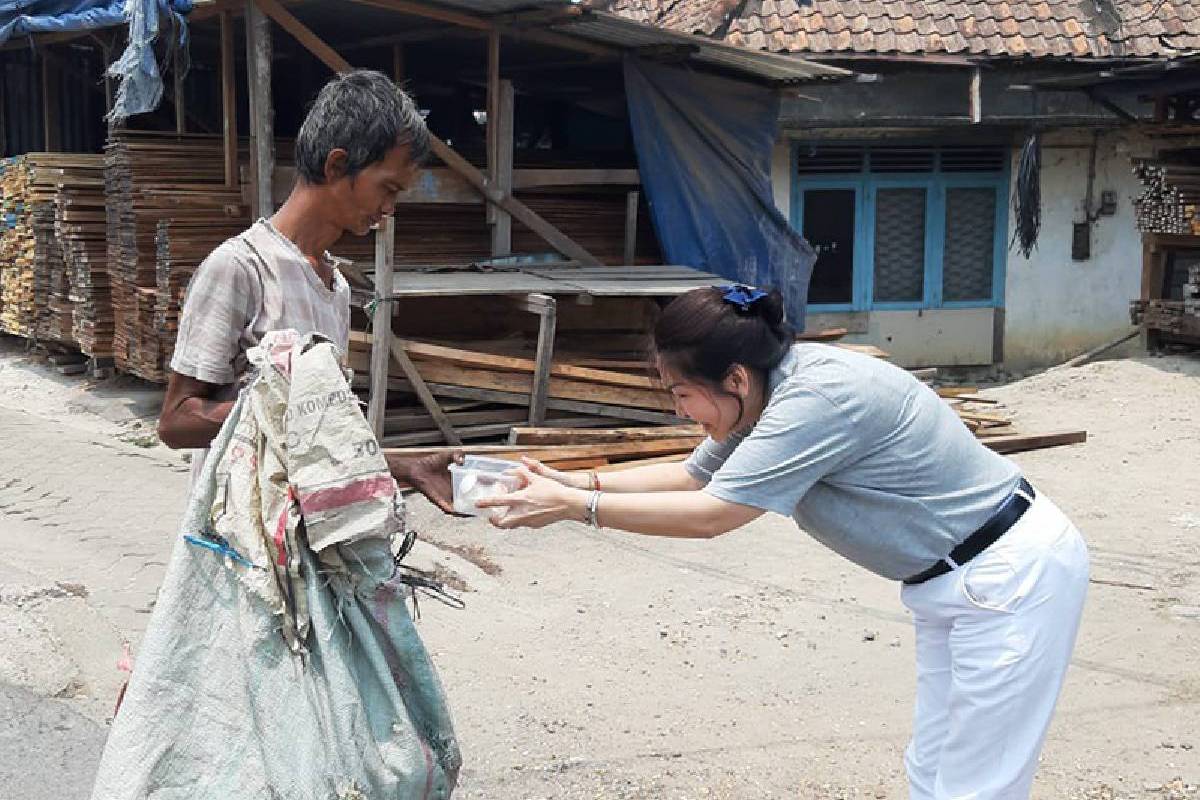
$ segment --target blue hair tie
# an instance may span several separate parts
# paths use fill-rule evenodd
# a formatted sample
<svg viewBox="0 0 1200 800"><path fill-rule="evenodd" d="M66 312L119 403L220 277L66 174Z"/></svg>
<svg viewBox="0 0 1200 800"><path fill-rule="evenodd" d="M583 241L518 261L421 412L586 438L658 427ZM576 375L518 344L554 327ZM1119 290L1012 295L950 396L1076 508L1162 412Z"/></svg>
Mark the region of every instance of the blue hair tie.
<svg viewBox="0 0 1200 800"><path fill-rule="evenodd" d="M747 311L757 301L768 296L768 292L747 285L735 284L715 287L724 291L722 298L724 302L737 306L741 311Z"/></svg>

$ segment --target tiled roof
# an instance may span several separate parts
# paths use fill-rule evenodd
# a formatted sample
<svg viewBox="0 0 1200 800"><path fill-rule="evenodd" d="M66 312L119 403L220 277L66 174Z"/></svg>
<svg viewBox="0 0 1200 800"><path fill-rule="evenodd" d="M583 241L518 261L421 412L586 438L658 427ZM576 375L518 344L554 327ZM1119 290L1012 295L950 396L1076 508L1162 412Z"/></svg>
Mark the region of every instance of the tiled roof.
<svg viewBox="0 0 1200 800"><path fill-rule="evenodd" d="M591 5L635 20L680 31L707 36L758 49L817 57L824 55L943 55L999 57L1103 58L1172 56L1200 49L1200 0L743 0L590 0Z"/></svg>

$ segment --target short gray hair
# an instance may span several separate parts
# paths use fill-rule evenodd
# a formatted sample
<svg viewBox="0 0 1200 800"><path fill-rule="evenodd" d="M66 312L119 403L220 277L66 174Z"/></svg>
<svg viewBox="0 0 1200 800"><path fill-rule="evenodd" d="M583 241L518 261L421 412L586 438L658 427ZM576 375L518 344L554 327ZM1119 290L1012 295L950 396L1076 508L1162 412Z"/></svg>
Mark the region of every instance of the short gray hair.
<svg viewBox="0 0 1200 800"><path fill-rule="evenodd" d="M352 177L368 166L383 160L389 150L408 144L412 162L419 165L429 156L430 136L424 121L410 96L385 75L374 70L355 70L336 77L322 88L302 124L295 142L295 164L300 177L310 184L324 184L325 163L331 150L342 149L347 153L347 176Z"/></svg>

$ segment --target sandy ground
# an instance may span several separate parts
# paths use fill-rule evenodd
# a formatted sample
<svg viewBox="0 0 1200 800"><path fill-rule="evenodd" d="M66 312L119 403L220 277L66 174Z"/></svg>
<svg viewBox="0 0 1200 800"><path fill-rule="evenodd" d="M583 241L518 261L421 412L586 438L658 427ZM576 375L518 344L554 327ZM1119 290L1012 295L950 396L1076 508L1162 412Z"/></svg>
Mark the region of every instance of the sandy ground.
<svg viewBox="0 0 1200 800"><path fill-rule="evenodd" d="M538 798L904 798L901 755L909 727L914 676L912 628L895 587L839 559L776 516L710 542L663 541L565 524L544 531L500 533L475 521L447 520L423 503L414 503L421 533L418 561L455 573L468 587L465 612L423 602L420 628L447 686L466 760L457 797L523 800ZM1051 495L1081 527L1091 546L1094 579L1072 671L1046 745L1035 798L1200 798L1200 462L1200 360L1172 357L1128 359L1048 372L986 391L1028 432L1086 427L1089 443L1016 456L1035 486ZM0 798L86 798L122 674L115 668L127 641L136 656L182 508L187 477L185 459L155 443L151 434L158 393L130 381L93 383L57 376L24 355L14 339L0 339L0 722Z"/></svg>

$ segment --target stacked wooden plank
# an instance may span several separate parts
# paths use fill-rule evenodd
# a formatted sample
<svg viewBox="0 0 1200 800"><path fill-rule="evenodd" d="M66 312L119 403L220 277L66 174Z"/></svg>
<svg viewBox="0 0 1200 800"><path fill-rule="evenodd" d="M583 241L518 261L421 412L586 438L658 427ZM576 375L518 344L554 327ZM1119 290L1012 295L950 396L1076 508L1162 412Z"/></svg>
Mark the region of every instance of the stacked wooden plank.
<svg viewBox="0 0 1200 800"><path fill-rule="evenodd" d="M71 307L71 336L84 354L96 359L106 360L112 357L113 312L106 253L106 201L104 193L104 156L97 155L79 161L68 176L64 175L55 199L55 230L64 263L65 282L69 287L68 299Z"/></svg>
<svg viewBox="0 0 1200 800"><path fill-rule="evenodd" d="M1140 160L1134 163L1133 172L1144 185L1143 193L1135 199L1136 220L1139 230L1148 233L1184 235L1200 235L1200 166L1177 164L1151 160Z"/></svg>
<svg viewBox="0 0 1200 800"><path fill-rule="evenodd" d="M606 368L587 366L561 355L550 369L548 419L540 426L525 427L535 368L534 360L501 352L499 348L473 349L441 343L401 340L394 343L388 390L397 394L398 405L385 414L383 445L411 456L441 451L445 446L445 425L463 442L465 451L511 458L528 455L560 468L607 468L681 460L704 439L703 430L673 416L673 400L640 361L611 360ZM1076 431L1028 436L1015 433L1010 419L988 407L994 403L977 395L972 386L936 390L973 432L990 448L1003 453L1084 441L1085 433ZM369 336L353 333L350 364L358 373L369 369ZM433 398L436 408L420 405L418 380ZM401 354L417 374L411 374L400 361Z"/></svg>
<svg viewBox="0 0 1200 800"><path fill-rule="evenodd" d="M117 368L155 382L165 381L168 358L174 339L174 322L183 288L199 262L232 231L243 230L249 223L249 214L239 187L225 187L221 140L207 136L181 136L124 132L114 137L106 148L105 180L108 199L108 259L114 306L114 355Z"/></svg>
<svg viewBox="0 0 1200 800"><path fill-rule="evenodd" d="M31 153L4 161L3 193L6 224L0 238L3 263L0 285L7 303L7 313L3 322L5 330L18 335L66 344L75 343L73 274L66 260L72 242L71 231L60 229L60 218L72 205L72 198L81 191L97 194L101 186L102 157L87 154Z"/></svg>
<svg viewBox="0 0 1200 800"><path fill-rule="evenodd" d="M36 335L37 317L33 272L35 253L31 204L29 199L30 174L25 156L19 156L3 160L3 172L0 176L0 213L3 219L3 229L0 233L0 295L4 299L0 312L0 331L32 339Z"/></svg>

